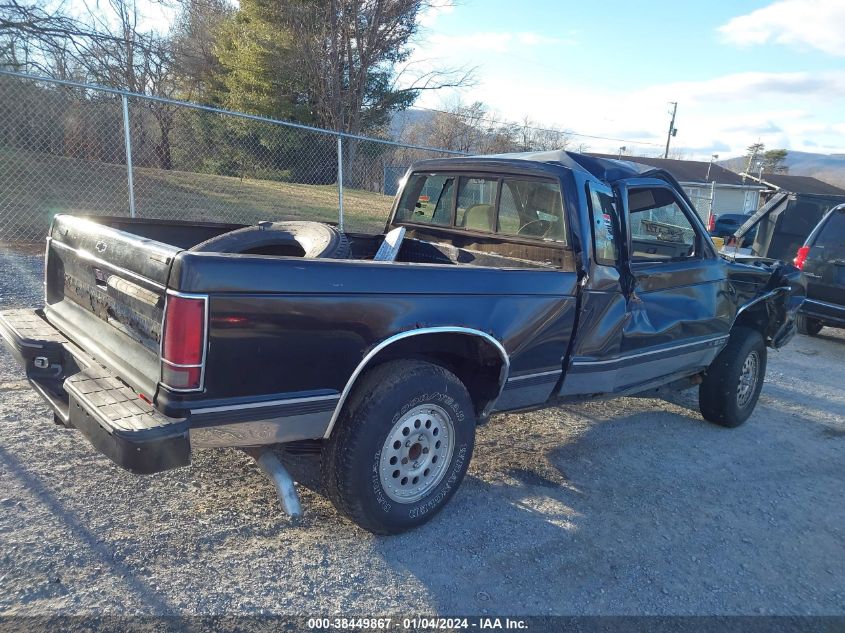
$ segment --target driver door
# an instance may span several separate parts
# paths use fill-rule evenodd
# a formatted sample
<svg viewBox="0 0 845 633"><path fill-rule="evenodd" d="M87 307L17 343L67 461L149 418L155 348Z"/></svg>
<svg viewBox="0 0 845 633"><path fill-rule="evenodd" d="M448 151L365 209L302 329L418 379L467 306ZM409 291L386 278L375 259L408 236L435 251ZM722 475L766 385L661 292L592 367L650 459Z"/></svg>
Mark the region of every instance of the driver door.
<svg viewBox="0 0 845 633"><path fill-rule="evenodd" d="M588 394L637 392L695 373L707 367L727 341L732 315L728 294L730 290L723 264L718 258L701 222L686 202L668 182L657 179L637 178L617 182L614 192L591 186L594 261L584 289L578 331L570 363L560 393L561 397ZM600 249L597 237L600 233L613 241L612 249Z"/></svg>
<svg viewBox="0 0 845 633"><path fill-rule="evenodd" d="M727 280L726 270L696 213L668 182L656 179L632 179L619 185L617 196L622 202L628 253L629 290L626 303L626 323L622 330L620 354L638 360L628 369L621 368L617 386L625 389L643 382L693 373L708 366L726 343L733 313L727 295L732 289Z"/></svg>

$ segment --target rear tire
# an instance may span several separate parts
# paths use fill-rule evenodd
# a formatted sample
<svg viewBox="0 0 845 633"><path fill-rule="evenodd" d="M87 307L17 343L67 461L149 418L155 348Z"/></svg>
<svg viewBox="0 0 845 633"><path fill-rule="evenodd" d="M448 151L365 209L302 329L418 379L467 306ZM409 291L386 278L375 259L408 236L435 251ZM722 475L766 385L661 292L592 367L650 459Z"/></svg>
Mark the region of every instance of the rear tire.
<svg viewBox="0 0 845 633"><path fill-rule="evenodd" d="M818 335L823 327L823 323L813 318L800 315L797 318L797 328L799 333L810 336L814 336Z"/></svg>
<svg viewBox="0 0 845 633"><path fill-rule="evenodd" d="M363 377L346 404L334 432L324 446L322 458L323 486L336 508L361 527L376 534L397 534L424 524L445 506L460 484L467 470L474 447L476 421L473 404L465 387L455 375L441 366L417 360L397 360L380 365Z"/></svg>
<svg viewBox="0 0 845 633"><path fill-rule="evenodd" d="M699 409L705 419L721 426L733 428L745 422L753 411L759 398L766 372L767 352L764 341L760 333L754 329L743 327L736 327L732 332L728 343L708 368L699 389Z"/></svg>

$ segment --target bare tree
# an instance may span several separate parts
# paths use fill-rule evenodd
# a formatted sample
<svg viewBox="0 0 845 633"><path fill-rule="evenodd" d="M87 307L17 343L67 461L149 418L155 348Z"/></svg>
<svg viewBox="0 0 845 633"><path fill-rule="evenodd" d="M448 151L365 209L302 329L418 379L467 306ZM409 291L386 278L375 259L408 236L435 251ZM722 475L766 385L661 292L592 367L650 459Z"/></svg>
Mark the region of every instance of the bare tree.
<svg viewBox="0 0 845 633"><path fill-rule="evenodd" d="M52 3L47 0L35 0L25 3L15 0L0 0L0 64L11 69L67 78L87 56L92 43L111 38L111 35L99 33L66 12L64 2Z"/></svg>
<svg viewBox="0 0 845 633"><path fill-rule="evenodd" d="M445 69L417 71L419 64L409 64L410 44L418 29L418 14L429 5L423 0L308 0L286 3L284 11L286 21L295 35L294 42L295 57L303 66L307 89L307 98L318 122L323 126L356 134L378 128L386 123L391 113L409 106L422 91L464 86L472 80L472 71L464 69Z"/></svg>
<svg viewBox="0 0 845 633"><path fill-rule="evenodd" d="M486 154L522 151L547 151L566 148L571 142L570 135L562 129L539 126L526 116L520 124L505 120L490 111L484 103L476 102L468 105L454 99L440 110L435 111L428 117L408 127L402 139L410 142L462 152Z"/></svg>
<svg viewBox="0 0 845 633"><path fill-rule="evenodd" d="M525 116L522 121L519 132L519 136L521 148L525 151L540 151L563 150L567 148L571 142L571 137L565 130L555 127L541 127L529 117Z"/></svg>

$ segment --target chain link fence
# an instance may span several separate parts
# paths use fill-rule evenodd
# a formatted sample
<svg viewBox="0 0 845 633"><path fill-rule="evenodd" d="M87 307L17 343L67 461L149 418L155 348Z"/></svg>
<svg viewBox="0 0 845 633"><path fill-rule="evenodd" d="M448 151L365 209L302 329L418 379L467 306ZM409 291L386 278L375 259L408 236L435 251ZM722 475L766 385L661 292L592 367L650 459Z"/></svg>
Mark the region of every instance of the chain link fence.
<svg viewBox="0 0 845 633"><path fill-rule="evenodd" d="M249 224L262 220L299 219L338 222L348 231L372 232L383 229L399 181L413 161L459 153L351 135L240 113L72 82L64 82L0 70L0 243L34 243L42 241L55 214L67 213L187 220L210 220Z"/></svg>
<svg viewBox="0 0 845 633"><path fill-rule="evenodd" d="M684 187L684 188L698 215L707 226L713 207L713 198L716 190L712 187Z"/></svg>

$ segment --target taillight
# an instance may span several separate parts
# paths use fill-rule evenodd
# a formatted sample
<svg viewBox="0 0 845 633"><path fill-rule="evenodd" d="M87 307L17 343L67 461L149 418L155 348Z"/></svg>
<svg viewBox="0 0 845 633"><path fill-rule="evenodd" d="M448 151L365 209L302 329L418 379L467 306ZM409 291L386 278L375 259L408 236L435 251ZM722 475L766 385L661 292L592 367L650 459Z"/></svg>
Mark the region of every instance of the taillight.
<svg viewBox="0 0 845 633"><path fill-rule="evenodd" d="M708 220L708 224L707 228L709 232L713 232L715 229L715 223L716 219L714 214L712 212L709 216Z"/></svg>
<svg viewBox="0 0 845 633"><path fill-rule="evenodd" d="M803 246L798 249L797 254L793 261L794 265L800 270L802 270L808 256L810 250L810 246Z"/></svg>
<svg viewBox="0 0 845 633"><path fill-rule="evenodd" d="M206 341L206 297L196 297L180 295L167 295L161 342L161 381L165 386L179 390L198 390L202 388L204 353Z"/></svg>

